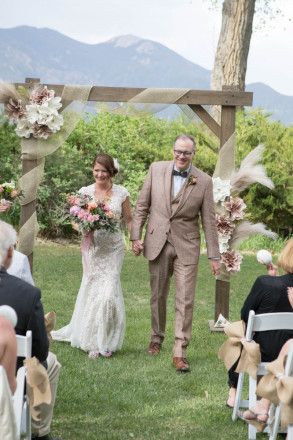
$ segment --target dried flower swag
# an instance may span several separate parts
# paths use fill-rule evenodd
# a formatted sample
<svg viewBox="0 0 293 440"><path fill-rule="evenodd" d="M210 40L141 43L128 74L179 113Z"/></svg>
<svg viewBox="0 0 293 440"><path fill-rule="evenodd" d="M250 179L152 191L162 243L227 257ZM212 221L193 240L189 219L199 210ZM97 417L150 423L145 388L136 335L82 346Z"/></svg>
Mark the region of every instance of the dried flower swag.
<svg viewBox="0 0 293 440"><path fill-rule="evenodd" d="M14 85L0 81L0 98L4 105L4 114L17 125L16 130L16 134L21 137L28 138L32 136L35 138L41 138L46 139L59 131L63 123L63 116L57 112L62 106L60 97L55 97L55 90L49 90L45 87L37 85L31 90L27 90L20 86L16 89Z"/></svg>
<svg viewBox="0 0 293 440"><path fill-rule="evenodd" d="M235 274L239 271L243 256L236 250L237 245L246 238L256 234L264 235L275 239L277 234L267 230L263 223L252 224L248 221L244 219L245 204L238 194L252 184L258 182L271 189L274 188L274 184L266 174L264 167L258 163L261 158L264 146L260 145L250 152L242 162L238 171L231 172L230 180L223 180L219 177L213 178L213 182L214 200L216 204L216 219L221 257L221 261L225 266L228 273Z"/></svg>

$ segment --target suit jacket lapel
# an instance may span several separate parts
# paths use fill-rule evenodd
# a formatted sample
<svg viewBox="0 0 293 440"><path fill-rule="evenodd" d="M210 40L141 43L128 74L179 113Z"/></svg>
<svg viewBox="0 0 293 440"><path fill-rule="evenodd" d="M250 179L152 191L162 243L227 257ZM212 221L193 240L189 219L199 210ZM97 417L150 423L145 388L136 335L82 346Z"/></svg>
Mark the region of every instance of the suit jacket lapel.
<svg viewBox="0 0 293 440"><path fill-rule="evenodd" d="M171 201L172 193L171 195L172 181L172 176L173 166L173 162L172 162L166 167L165 171L164 182L165 195L166 194L165 200L167 209L169 216L171 216Z"/></svg>

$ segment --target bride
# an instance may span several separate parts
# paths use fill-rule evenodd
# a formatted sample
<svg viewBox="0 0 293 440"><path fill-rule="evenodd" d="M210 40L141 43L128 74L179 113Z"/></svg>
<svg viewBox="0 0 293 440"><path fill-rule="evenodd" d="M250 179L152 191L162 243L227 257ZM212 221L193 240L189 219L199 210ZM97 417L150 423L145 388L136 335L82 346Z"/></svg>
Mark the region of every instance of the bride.
<svg viewBox="0 0 293 440"><path fill-rule="evenodd" d="M100 229L93 232L93 241L87 249L83 249L83 275L72 318L68 325L56 331L51 332L53 339L59 341L68 341L73 346L89 352L88 357L95 358L101 355L109 358L115 350L121 349L125 333L126 322L123 296L120 283L120 276L124 255L124 243L121 230L115 233ZM109 197L109 206L118 216L122 215L126 223L128 230L130 230L132 221L129 193L123 186L113 184L111 179L118 171L114 164L113 158L105 153L98 153L93 162L93 176L96 182L89 186L80 188L79 193L88 195L97 202ZM72 225L76 229L78 225Z"/></svg>

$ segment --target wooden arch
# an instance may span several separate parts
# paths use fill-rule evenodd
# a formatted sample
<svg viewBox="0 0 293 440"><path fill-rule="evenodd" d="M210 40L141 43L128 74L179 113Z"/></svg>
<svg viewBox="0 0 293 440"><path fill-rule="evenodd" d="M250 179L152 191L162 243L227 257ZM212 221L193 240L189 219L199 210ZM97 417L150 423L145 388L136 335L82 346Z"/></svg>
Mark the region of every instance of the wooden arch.
<svg viewBox="0 0 293 440"><path fill-rule="evenodd" d="M220 149L225 144L235 131L236 108L239 106L252 106L253 96L253 92L241 92L237 91L235 86L223 86L221 91L190 90L174 103L188 105L191 109L207 126L220 140ZM89 96L88 101L106 102L127 102L148 89L142 88L109 87L93 86ZM220 280L216 280L215 297L215 321L221 312L227 319L229 316L229 304L230 282ZM21 207L20 228L36 211L36 199L31 202ZM202 105L217 105L221 107L221 121L219 125L205 109ZM28 160L22 159L22 174L23 176L37 166L37 160ZM24 83L14 83L16 87L21 86L27 89L31 88L33 84L40 83L40 79L31 78L27 78ZM65 86L46 84L48 88L55 90L55 96L61 96ZM158 100L154 94L152 103L163 103L158 96ZM33 258L33 252L28 257L32 268Z"/></svg>

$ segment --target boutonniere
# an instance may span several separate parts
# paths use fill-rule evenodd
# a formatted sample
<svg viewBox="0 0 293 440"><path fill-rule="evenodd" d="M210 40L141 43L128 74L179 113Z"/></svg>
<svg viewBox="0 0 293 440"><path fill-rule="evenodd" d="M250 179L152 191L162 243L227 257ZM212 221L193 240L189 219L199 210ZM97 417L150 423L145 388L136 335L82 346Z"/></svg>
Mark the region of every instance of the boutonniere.
<svg viewBox="0 0 293 440"><path fill-rule="evenodd" d="M194 175L189 175L188 180L188 186L193 185L195 185L197 182L197 177L193 176Z"/></svg>

